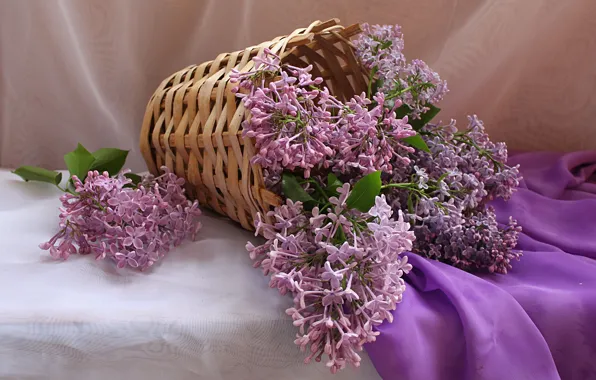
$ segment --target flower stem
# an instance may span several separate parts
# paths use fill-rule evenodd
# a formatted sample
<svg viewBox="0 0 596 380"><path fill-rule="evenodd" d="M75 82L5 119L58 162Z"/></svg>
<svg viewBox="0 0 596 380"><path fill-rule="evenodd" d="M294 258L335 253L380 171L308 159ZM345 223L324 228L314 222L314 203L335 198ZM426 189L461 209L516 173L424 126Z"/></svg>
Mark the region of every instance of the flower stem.
<svg viewBox="0 0 596 380"><path fill-rule="evenodd" d="M386 184L382 186L381 185L381 190L383 190L389 188L402 188L415 189L412 187L416 185L413 183L389 183L391 184Z"/></svg>
<svg viewBox="0 0 596 380"><path fill-rule="evenodd" d="M480 155L486 157L492 162L495 169L502 169L502 163L494 159L490 153L484 149L477 145L475 141L464 133L457 133L462 138L454 138L455 141L473 146L475 148L478 150Z"/></svg>
<svg viewBox="0 0 596 380"><path fill-rule="evenodd" d="M71 189L67 188L63 188L58 184L54 185L60 190L63 192L68 193L72 195L78 195L77 193L72 191Z"/></svg>
<svg viewBox="0 0 596 380"><path fill-rule="evenodd" d="M378 70L378 69L376 66L371 69L369 76L367 92L367 98L369 98L371 97L372 87L373 80L375 75Z"/></svg>

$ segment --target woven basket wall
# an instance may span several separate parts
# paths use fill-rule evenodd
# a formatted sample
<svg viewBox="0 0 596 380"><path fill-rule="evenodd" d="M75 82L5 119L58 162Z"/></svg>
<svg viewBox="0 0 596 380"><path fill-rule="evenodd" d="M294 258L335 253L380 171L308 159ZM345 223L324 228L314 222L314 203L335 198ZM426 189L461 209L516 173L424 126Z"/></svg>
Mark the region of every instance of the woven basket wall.
<svg viewBox="0 0 596 380"><path fill-rule="evenodd" d="M253 216L258 212L264 213L282 201L277 195L266 189L261 168L250 163L255 151L253 140L242 137L242 121L250 115L232 91L237 84L229 82L229 74L234 67L244 73L253 69L252 58L268 47L282 58L282 62L302 67L313 64L313 76L321 76L330 92L341 100L345 100L367 89L367 76L356 60L350 38L361 32L359 24L344 28L336 18L325 22L316 21L307 27L241 51L220 54L215 60L187 67L164 80L149 101L144 118L140 139L140 148L150 172L157 174L160 167L165 165L187 180L187 192L190 197L199 200L200 204L241 223L244 228L253 230Z"/></svg>

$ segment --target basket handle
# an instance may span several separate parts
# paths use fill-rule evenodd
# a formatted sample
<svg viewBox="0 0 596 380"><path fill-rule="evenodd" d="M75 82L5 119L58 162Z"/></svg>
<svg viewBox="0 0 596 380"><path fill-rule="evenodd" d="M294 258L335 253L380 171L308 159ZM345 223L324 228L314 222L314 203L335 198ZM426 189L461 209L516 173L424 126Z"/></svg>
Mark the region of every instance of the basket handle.
<svg viewBox="0 0 596 380"><path fill-rule="evenodd" d="M296 36L289 40L286 45L286 49L290 49L294 47L299 46L306 45L314 42L314 36L322 31L331 27L339 25L339 19L332 19L327 21L313 27L309 33L304 35ZM344 39L349 40L353 36L358 34L362 32L360 24L354 24L347 27L343 28L339 30L335 30L331 31L333 34L338 35Z"/></svg>

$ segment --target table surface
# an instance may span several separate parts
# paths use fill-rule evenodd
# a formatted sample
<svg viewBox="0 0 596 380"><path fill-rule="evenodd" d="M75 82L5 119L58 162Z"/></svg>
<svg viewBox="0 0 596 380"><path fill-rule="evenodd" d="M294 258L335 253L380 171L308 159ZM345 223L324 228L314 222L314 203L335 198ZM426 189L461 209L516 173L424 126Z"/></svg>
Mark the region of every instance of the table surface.
<svg viewBox="0 0 596 380"><path fill-rule="evenodd" d="M7 170L0 170L0 328L0 378L77 380L110 378L115 379L263 379L273 377L280 379L375 379L380 378L364 351L361 369L347 369L339 375L332 376L322 363L302 364L303 355L293 343L296 329L283 311L292 304L290 298L281 296L267 286L267 278L254 268L244 248L246 241L255 237L229 220L210 214L203 215L204 226L196 241L185 243L147 273L115 268L110 262L96 262L91 256L74 256L65 262L56 262L37 246L45 241L57 231L59 191L48 184L24 182Z"/></svg>

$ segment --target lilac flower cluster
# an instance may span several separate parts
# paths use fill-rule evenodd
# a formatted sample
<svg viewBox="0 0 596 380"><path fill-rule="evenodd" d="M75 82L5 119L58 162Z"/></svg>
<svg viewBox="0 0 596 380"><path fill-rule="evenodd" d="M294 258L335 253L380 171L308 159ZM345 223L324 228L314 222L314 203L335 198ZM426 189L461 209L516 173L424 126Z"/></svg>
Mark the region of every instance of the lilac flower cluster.
<svg viewBox="0 0 596 380"><path fill-rule="evenodd" d="M448 172L452 190L465 191L465 196L463 201L465 208L473 208L496 198L509 199L519 183L519 171L517 166L513 167L506 166L507 156L507 149L504 143L495 143L491 142L482 122L474 115L468 117L469 123L466 129L460 132L455 127L455 120L446 126L436 125L427 125L424 129L424 138L432 153L418 152L417 157L423 167L427 169L429 175L438 177Z"/></svg>
<svg viewBox="0 0 596 380"><path fill-rule="evenodd" d="M400 26L374 25L362 24L363 33L354 42L356 55L363 66L370 70L369 83L380 82L378 90L386 94L388 100L400 99L403 104L409 105L412 118L419 118L421 114L429 110L428 105L438 103L448 91L446 82L440 79L439 75L428 67L424 61L416 59L407 64L403 54L404 44Z"/></svg>
<svg viewBox="0 0 596 380"><path fill-rule="evenodd" d="M440 76L435 72L422 60L416 59L409 64L405 66L399 77L395 79L393 88L387 92L393 96L397 96L412 109L412 113L413 117L418 117L429 110L428 105L438 103L448 91L446 81L441 80Z"/></svg>
<svg viewBox="0 0 596 380"><path fill-rule="evenodd" d="M406 285L401 277L412 269L401 252L411 250L414 237L400 211L398 218L392 218L393 211L383 196L377 197L374 205L367 214L348 208L345 203L350 193L349 183L337 189L340 196L329 198L330 208L320 210L316 207L310 212L306 211L301 203L290 200L269 213L274 222L269 224L258 218L255 224L258 231L268 240L258 247L248 242L247 248L257 267L261 267L265 275L271 275L270 286L278 289L281 294L291 293L294 298L294 306L286 311L299 329L295 342L302 350L308 352L305 363L315 360L319 362L324 354L328 356L327 365L333 373L343 368L349 363L357 367L360 363L359 353L365 343L374 342L379 333L373 329L385 320L392 321L392 311L401 300Z"/></svg>
<svg viewBox="0 0 596 380"><path fill-rule="evenodd" d="M323 82L322 78L312 78L310 73L312 66L300 68L289 65L281 65L277 56L265 49L265 55L258 58L254 71L242 73L235 71L230 75L232 81L239 82L238 96L242 98L245 107L250 110L251 117L243 123L244 135L255 139L257 152L252 161L266 169L273 175L278 175L283 170L303 170L304 178L310 178L312 168L324 169L330 167L341 174L356 168L362 175L378 170L392 172L391 158L399 156L403 164L410 163L407 157L398 155L397 150L413 153L413 149L403 144L402 139L415 135L406 117L397 118L395 109L401 105L401 101L392 101L392 108L385 108L385 94L377 93L373 98L375 107L369 107L372 102L363 94L343 103L329 93L328 89L316 87ZM249 91L243 94L241 89Z"/></svg>
<svg viewBox="0 0 596 380"><path fill-rule="evenodd" d="M408 123L408 117L397 118L395 110L401 103L394 103L392 108L385 108L385 94L378 93L372 98L376 105L371 108L371 100L365 98L363 94L348 101L340 115L345 116L340 119L331 137L331 141L337 153L329 162L333 170L340 173L349 173L354 168L361 174L367 174L379 170L388 173L392 173L395 165L400 166L407 166L410 161L406 153L413 153L414 149L402 143L403 139L417 134Z"/></svg>
<svg viewBox="0 0 596 380"><path fill-rule="evenodd" d="M396 157L390 162L400 163L393 172L385 172L384 181L390 184L386 195L394 210L405 210L416 234L415 251L430 258L438 259L467 270L487 270L491 272L507 273L512 259L518 258L522 254L514 250L520 228L513 220L505 228L500 228L494 220L494 216L486 204L497 197L508 199L518 184L519 176L518 168L506 166L507 152L505 144L491 142L481 121L475 116L470 116L468 128L464 131L457 131L454 120L448 125L426 125L419 132L429 151L419 149L409 155L410 165L404 165L402 157ZM421 60L414 60L407 64L402 52L404 46L403 37L398 27L363 25L363 33L355 42L357 56L362 64L371 71L369 82L376 84L385 95L386 103L395 100L408 106L407 114L417 120L442 99L447 90L446 83Z"/></svg>
<svg viewBox="0 0 596 380"><path fill-rule="evenodd" d="M400 76L400 70L406 65L406 60L403 53L404 45L403 36L400 25L370 25L365 23L361 25L363 33L354 41L355 53L363 66L369 70L378 72L381 77L390 79L394 79Z"/></svg>
<svg viewBox="0 0 596 380"><path fill-rule="evenodd" d="M490 206L483 210L462 216L462 223L440 228L434 228L428 225L422 225L416 228L416 250L424 252L427 257L443 261L468 271L487 270L491 273L495 272L505 274L511 267L511 261L519 258L521 252L514 250L521 227L517 225L516 221L510 218L508 225L504 228L499 227L494 211Z"/></svg>
<svg viewBox="0 0 596 380"><path fill-rule="evenodd" d="M412 157L412 162L409 168L392 176L390 182L403 184L393 187L386 195L395 209L408 209L408 204L415 206L406 213L414 227L417 239L414 247L415 251L428 257L446 262L467 270L487 270L491 272L506 273L511 267L510 261L520 258L521 252L514 250L520 228L513 219L505 229L497 225L491 210L487 206L488 202L496 198L509 199L519 182L519 168L506 166L507 152L504 144L490 142L481 121L472 115L465 131L457 131L454 120L448 126L428 125L422 130L423 137L431 152L417 151ZM412 185L403 185L411 181Z"/></svg>
<svg viewBox="0 0 596 380"><path fill-rule="evenodd" d="M183 180L164 167L164 174L156 178L146 177L142 184L137 187L130 186L131 182L122 172L116 177L110 177L107 171L101 174L96 171L90 171L83 184L76 176L72 177L75 192L67 192L61 196L62 206L60 210L60 231L47 242L40 244L40 249L49 250L51 256L57 259L66 259L72 254L94 254L97 259L109 259L115 262L120 269L126 266L142 269L147 269L167 254L172 245L177 246L187 237L193 237L201 226L196 219L200 214L197 202L191 204L184 195Z"/></svg>
<svg viewBox="0 0 596 380"><path fill-rule="evenodd" d="M239 82L239 89L247 89L249 94L238 92L238 96L243 98L244 106L251 111L251 117L243 123L244 136L255 138L258 153L253 157L253 162L274 172L279 172L285 168L291 170L302 168L306 177L310 177L310 170L320 162L324 162L335 153L327 146L332 127L330 123L331 117L327 102L323 101L316 102L322 92L315 86L322 83L322 78L313 79L310 73L312 66L302 68L286 65L283 71L278 56L266 49L264 56L255 58L255 70L244 73L233 71L230 76L232 82Z"/></svg>

